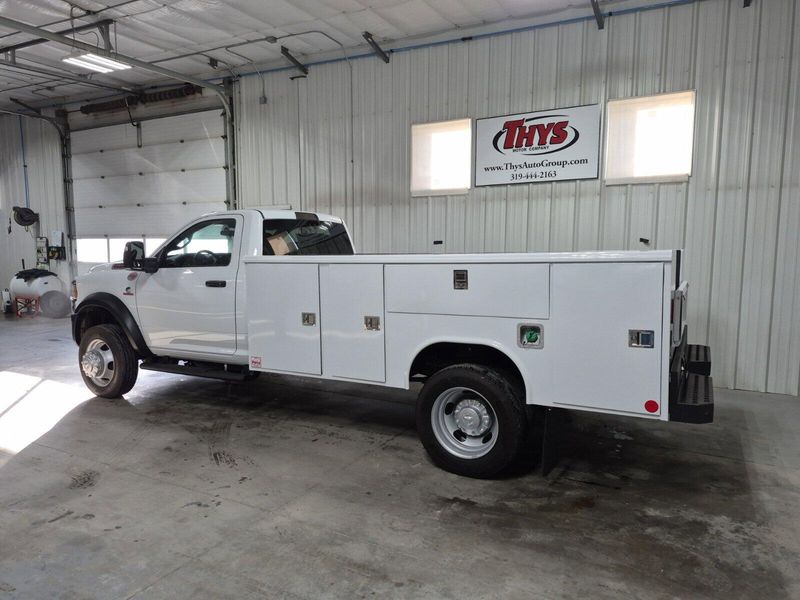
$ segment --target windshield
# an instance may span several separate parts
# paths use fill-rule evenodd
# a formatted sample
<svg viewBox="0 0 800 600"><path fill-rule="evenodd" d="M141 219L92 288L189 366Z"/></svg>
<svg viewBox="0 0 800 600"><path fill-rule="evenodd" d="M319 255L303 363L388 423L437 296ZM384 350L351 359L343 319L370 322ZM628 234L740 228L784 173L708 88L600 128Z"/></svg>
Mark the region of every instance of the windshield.
<svg viewBox="0 0 800 600"><path fill-rule="evenodd" d="M263 255L353 255L354 251L346 230L342 223L307 219L268 219L263 221Z"/></svg>

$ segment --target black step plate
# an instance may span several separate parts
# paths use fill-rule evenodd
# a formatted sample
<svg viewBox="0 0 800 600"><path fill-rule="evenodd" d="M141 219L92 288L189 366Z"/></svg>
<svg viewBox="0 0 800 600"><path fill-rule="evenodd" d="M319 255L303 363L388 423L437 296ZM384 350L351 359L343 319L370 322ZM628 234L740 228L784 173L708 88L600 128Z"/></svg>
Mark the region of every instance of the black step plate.
<svg viewBox="0 0 800 600"><path fill-rule="evenodd" d="M689 373L684 386L682 396L679 401L670 406L670 420L675 421L700 424L713 422L714 408L713 378L707 376Z"/></svg>
<svg viewBox="0 0 800 600"><path fill-rule="evenodd" d="M711 362L710 347L702 345L690 344L687 348L687 370L691 373L706 376L711 376Z"/></svg>

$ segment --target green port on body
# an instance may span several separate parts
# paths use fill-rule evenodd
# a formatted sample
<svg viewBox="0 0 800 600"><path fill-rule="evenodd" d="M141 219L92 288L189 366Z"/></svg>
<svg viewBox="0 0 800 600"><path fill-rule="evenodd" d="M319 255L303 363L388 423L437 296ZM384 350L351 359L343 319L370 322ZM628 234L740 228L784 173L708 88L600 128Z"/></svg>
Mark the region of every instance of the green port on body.
<svg viewBox="0 0 800 600"><path fill-rule="evenodd" d="M518 328L519 337L518 338L518 345L525 348L539 348L543 347L543 333L542 326L537 324L520 324Z"/></svg>

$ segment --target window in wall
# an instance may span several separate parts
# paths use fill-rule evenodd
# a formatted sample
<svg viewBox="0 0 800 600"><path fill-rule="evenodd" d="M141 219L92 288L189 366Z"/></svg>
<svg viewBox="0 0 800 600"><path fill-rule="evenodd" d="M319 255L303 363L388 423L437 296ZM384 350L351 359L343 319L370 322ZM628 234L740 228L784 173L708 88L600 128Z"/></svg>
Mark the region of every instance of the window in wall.
<svg viewBox="0 0 800 600"><path fill-rule="evenodd" d="M413 196L455 194L465 192L471 185L472 124L471 118L448 121L411 125L411 192Z"/></svg>
<svg viewBox="0 0 800 600"><path fill-rule="evenodd" d="M122 262L124 250L126 243L130 241L144 241L141 237L132 236L127 238L109 238L109 262Z"/></svg>
<svg viewBox="0 0 800 600"><path fill-rule="evenodd" d="M151 256L158 248L158 247L166 241L166 238L146 237L144 241L145 245L145 256Z"/></svg>
<svg viewBox="0 0 800 600"><path fill-rule="evenodd" d="M144 241L142 236L132 235L127 237L115 238L77 238L76 247L78 262L88 263L122 262L125 244L130 241ZM145 251L148 256L164 242L167 238L150 237L144 236Z"/></svg>
<svg viewBox="0 0 800 600"><path fill-rule="evenodd" d="M607 184L616 184L686 180L691 173L694 126L695 91L687 91L651 96L609 101L607 109L606 162L605 179Z"/></svg>
<svg viewBox="0 0 800 600"><path fill-rule="evenodd" d="M76 250L78 262L93 263L105 263L109 262L108 255L108 241L106 237L100 238L80 238L76 240Z"/></svg>

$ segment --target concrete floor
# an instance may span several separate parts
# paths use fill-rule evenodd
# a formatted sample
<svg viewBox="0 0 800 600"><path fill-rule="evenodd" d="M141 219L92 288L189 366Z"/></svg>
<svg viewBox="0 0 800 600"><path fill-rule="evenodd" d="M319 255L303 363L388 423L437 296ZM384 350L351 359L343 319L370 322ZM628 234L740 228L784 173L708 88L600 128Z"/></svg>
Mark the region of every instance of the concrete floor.
<svg viewBox="0 0 800 600"><path fill-rule="evenodd" d="M0 482L0 599L169 598L502 598L549 599L800 598L800 439L800 399L717 390L717 423L705 427L579 415L573 419L562 463L545 479L532 470L501 481L479 481L453 476L431 466L415 436L412 393L270 376L240 386L142 371L137 387L123 400L92 398L81 382L67 321L0 319L0 449Z"/></svg>

